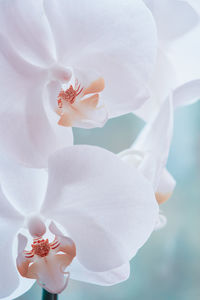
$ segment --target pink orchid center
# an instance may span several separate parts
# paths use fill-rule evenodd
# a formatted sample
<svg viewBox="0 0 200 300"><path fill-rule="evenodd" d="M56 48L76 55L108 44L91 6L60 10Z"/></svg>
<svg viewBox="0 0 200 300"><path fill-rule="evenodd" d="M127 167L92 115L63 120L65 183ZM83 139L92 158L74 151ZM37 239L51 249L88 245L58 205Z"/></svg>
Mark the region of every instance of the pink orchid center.
<svg viewBox="0 0 200 300"><path fill-rule="evenodd" d="M25 251L25 257L29 258L35 256L33 255L37 255L41 257L44 257L48 255L51 248L50 244L47 238L46 240L43 239L34 239L32 246L32 250L30 251Z"/></svg>
<svg viewBox="0 0 200 300"><path fill-rule="evenodd" d="M18 239L18 246L17 267L19 272L23 277L35 279L37 280L38 284L44 288L51 293L59 293L63 291L66 287L69 279L69 273L64 270L69 266L76 255L76 248L74 242L69 238L63 235L62 233L53 222L50 224L49 229L55 236L53 241L49 243L49 239L44 239L42 234L40 236L41 229L45 226L40 219L34 218L29 223L29 232L32 230L34 232L33 241L31 245L31 250L26 250L27 238L21 234L19 234Z"/></svg>
<svg viewBox="0 0 200 300"><path fill-rule="evenodd" d="M31 258L35 256L36 255L40 257L44 257L48 255L51 250L54 250L59 247L60 244L58 240L56 238L51 244L47 238L46 240L42 238L36 238L33 240L33 244L31 245L32 249L33 250L27 251L25 249L24 253L26 258Z"/></svg>
<svg viewBox="0 0 200 300"><path fill-rule="evenodd" d="M60 118L58 122L59 125L69 127L75 126L86 120L90 120L97 117L95 112L100 111L98 106L99 100L99 93L103 90L105 85L103 78L98 78L97 80L93 81L87 86L82 86L76 78L74 86L72 84L66 89L62 88L58 95L57 99L58 107L56 111Z"/></svg>
<svg viewBox="0 0 200 300"><path fill-rule="evenodd" d="M43 257L47 256L50 250L50 245L48 239L44 240L42 240L34 241L32 245L32 250L34 254L39 256L42 257Z"/></svg>

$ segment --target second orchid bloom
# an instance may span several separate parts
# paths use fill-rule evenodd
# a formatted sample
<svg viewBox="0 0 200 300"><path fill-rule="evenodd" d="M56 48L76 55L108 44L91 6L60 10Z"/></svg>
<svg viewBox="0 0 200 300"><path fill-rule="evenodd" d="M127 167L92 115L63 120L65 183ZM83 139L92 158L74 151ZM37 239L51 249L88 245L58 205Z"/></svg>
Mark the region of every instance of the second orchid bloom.
<svg viewBox="0 0 200 300"><path fill-rule="evenodd" d="M115 155L108 151L92 146L74 146L58 151L49 159L48 174L42 170L26 169L22 167L7 164L7 170L1 174L2 189L0 198L1 204L0 221L2 225L1 230L1 244L0 261L1 267L5 270L2 279L1 296L15 296L25 292L33 283L32 279L48 291L52 293L60 293L65 288L70 277L74 279L102 285L111 285L127 279L129 275L129 261L147 240L154 229L158 214L158 207L151 184L147 180L136 168L125 164ZM12 250L17 248L18 242L18 251L14 251L14 258ZM7 259L2 255L6 251Z"/></svg>

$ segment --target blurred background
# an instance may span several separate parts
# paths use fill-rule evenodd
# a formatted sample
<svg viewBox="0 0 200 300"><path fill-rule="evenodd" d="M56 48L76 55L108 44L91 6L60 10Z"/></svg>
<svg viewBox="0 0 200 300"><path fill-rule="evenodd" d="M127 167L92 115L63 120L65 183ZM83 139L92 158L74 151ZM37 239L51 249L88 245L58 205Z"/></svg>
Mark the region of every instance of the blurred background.
<svg viewBox="0 0 200 300"><path fill-rule="evenodd" d="M176 180L177 184L174 194L169 201L161 206L163 213L167 216L168 222L167 226L161 230L154 232L148 241L131 262L131 273L130 277L127 281L112 287L103 287L74 281L70 281L67 289L59 296L59 300L137 300L196 300L200 299L200 154L200 102L190 106L178 109L175 113L174 135L168 162L168 168ZM90 130L74 129L75 141L76 144L92 144L101 146L116 153L130 146L145 123L133 115L129 114L109 121L103 129L94 129ZM18 298L18 300L34 300L41 299L41 289L36 283L29 292Z"/></svg>

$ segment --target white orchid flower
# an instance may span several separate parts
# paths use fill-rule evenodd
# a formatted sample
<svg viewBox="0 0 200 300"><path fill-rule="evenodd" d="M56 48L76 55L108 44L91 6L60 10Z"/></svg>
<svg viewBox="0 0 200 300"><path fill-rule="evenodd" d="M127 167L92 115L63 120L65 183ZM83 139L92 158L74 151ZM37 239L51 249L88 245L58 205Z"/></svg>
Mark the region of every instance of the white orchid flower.
<svg viewBox="0 0 200 300"><path fill-rule="evenodd" d="M119 157L128 164L134 166L140 170L143 174L152 184L158 204L161 204L168 200L172 194L176 184L176 182L171 174L167 171L166 166L170 148L173 131L174 110L179 106L190 103L191 95L195 96L197 91L191 83L190 83L174 90L173 95L169 96L162 105L160 111L153 117L151 121L147 123L136 140L130 148L123 151L118 154ZM164 216L160 215L157 223L155 229L160 228L165 225L166 219Z"/></svg>
<svg viewBox="0 0 200 300"><path fill-rule="evenodd" d="M25 292L37 280L38 284L51 293L60 293L66 287L69 278L102 285L112 285L129 278L129 261L136 253L141 246L146 242L154 228L158 213L158 207L152 187L145 177L135 168L124 163L117 156L106 150L92 146L72 146L58 151L49 159L48 174L43 170L25 168L2 162L0 177L2 188L0 196L0 229L0 265L1 269L0 278L0 297L8 299L14 298ZM16 248L17 236L18 238L18 251Z"/></svg>
<svg viewBox="0 0 200 300"><path fill-rule="evenodd" d="M102 127L108 118L131 112L141 106L149 96L147 85L155 62L157 41L155 24L150 12L141 0L105 0L96 2L91 0L9 0L0 2L0 62L1 66L0 75L1 95L0 116L0 144L5 153L14 156L20 162L33 167L46 167L48 156L56 150L72 144L73 140L71 128L64 128L76 126L84 128Z"/></svg>
<svg viewBox="0 0 200 300"><path fill-rule="evenodd" d="M129 149L125 150L118 154L120 158L128 164L134 166L139 169L152 185L155 195L157 201L159 205L164 202L168 200L172 193L174 189L176 183L174 179L168 171L167 172L166 166L173 130L173 108L171 98L170 96L164 103L161 108L160 112L154 117L152 121L147 124L131 147ZM166 223L166 218L160 213L157 221L155 225L155 229L162 228Z"/></svg>
<svg viewBox="0 0 200 300"><path fill-rule="evenodd" d="M200 34L200 8L199 1L193 0L195 1L167 0L143 0L151 11L157 25L158 37L158 48L157 59L153 75L150 81L149 87L151 95L150 99L144 103L142 107L134 112L146 121L151 120L152 116L159 111L162 104L169 95L176 89L182 86L187 94L190 89L190 101L186 102L189 104L200 98L200 67L198 63L200 60L200 45L198 38ZM182 105L186 104L182 100ZM193 88L191 89L191 84Z"/></svg>

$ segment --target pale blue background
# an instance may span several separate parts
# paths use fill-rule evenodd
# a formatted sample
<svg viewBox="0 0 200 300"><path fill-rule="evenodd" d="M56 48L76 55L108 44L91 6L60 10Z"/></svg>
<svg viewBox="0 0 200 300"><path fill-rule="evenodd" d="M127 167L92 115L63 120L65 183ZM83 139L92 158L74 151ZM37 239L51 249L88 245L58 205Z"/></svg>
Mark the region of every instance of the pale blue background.
<svg viewBox="0 0 200 300"><path fill-rule="evenodd" d="M161 207L168 219L168 223L167 227L160 231L154 233L145 245L131 262L131 276L127 281L116 286L110 287L103 287L77 282L71 280L66 291L59 296L59 300L139 300L196 300L200 299L200 154L200 103L177 110L175 117L175 125L173 141L168 164L168 168L177 181L177 186L172 198L168 202ZM143 125L143 122L131 114L115 119L109 121L103 129L83 130L74 130L76 143L81 143L99 145L117 153L130 145ZM17 300L34 300L41 299L41 288L36 285L28 292Z"/></svg>

